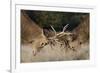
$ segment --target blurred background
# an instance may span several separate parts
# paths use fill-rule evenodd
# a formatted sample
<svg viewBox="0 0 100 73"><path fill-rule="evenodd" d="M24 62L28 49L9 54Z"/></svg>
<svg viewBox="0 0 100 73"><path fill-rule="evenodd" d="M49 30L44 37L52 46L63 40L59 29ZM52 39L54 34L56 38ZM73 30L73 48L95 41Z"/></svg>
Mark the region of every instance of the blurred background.
<svg viewBox="0 0 100 73"><path fill-rule="evenodd" d="M48 11L40 11L28 10L24 10L24 12L26 12L31 19L35 22L41 27L44 29L48 29L49 30L50 29L50 25L52 25L56 30L57 31L62 31L63 27L67 24L69 24L68 29L67 27L67 31L71 31L79 25L82 20L83 17L85 16L89 16L89 13L85 13L71 12L62 12Z"/></svg>

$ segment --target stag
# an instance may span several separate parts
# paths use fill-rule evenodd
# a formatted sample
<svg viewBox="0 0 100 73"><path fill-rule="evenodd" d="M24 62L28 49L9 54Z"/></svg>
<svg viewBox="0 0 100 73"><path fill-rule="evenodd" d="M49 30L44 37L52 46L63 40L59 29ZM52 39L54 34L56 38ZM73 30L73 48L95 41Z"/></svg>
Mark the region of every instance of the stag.
<svg viewBox="0 0 100 73"><path fill-rule="evenodd" d="M25 11L22 11L21 14L21 38L22 42L21 40L22 44L23 42L27 43L25 42L30 43L32 44L33 54L33 55L37 55L36 54L40 49L46 45L48 41L47 40L46 36L44 34L43 29L38 26L35 22L31 20Z"/></svg>

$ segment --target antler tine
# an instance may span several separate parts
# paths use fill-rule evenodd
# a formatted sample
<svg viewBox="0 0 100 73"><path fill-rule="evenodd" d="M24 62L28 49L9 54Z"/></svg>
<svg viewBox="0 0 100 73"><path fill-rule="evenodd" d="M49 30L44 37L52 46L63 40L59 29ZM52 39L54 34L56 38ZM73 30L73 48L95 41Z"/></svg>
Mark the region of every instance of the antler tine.
<svg viewBox="0 0 100 73"><path fill-rule="evenodd" d="M50 25L55 34L56 36L56 30L52 27L54 26Z"/></svg>
<svg viewBox="0 0 100 73"><path fill-rule="evenodd" d="M65 26L64 27L62 32L64 32L68 26L70 24L68 24Z"/></svg>

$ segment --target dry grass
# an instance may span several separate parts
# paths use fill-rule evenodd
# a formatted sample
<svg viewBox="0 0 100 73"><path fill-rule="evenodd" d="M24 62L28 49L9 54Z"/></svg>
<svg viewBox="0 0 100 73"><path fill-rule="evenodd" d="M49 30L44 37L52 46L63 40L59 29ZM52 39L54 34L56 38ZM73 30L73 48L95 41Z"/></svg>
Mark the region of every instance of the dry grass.
<svg viewBox="0 0 100 73"><path fill-rule="evenodd" d="M65 47L60 47L60 43L58 43L58 45L57 43L55 47L54 45L52 49L50 45L47 45L43 48L42 48L40 52L39 51L35 57L32 53L32 49L30 48L32 48L30 44L24 45L22 45L21 52L21 62L36 62L51 61L56 61L71 60L84 60L89 59L89 44L87 43L83 44L79 46L76 46L76 51L70 50L70 49L66 51L64 48ZM76 45L76 41L75 44L73 45Z"/></svg>

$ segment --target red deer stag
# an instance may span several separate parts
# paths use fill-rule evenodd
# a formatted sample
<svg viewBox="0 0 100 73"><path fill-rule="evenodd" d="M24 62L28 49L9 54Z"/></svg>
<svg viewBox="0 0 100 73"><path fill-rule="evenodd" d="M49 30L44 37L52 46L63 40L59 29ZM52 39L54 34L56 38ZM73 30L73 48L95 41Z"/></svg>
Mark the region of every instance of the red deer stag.
<svg viewBox="0 0 100 73"><path fill-rule="evenodd" d="M43 32L43 29L38 26L35 22L31 20L27 14L26 15L25 11L22 10L21 13L21 43L27 43L25 42L30 43L31 41L32 45L33 53L35 56L37 52L38 51L47 44L47 40Z"/></svg>

